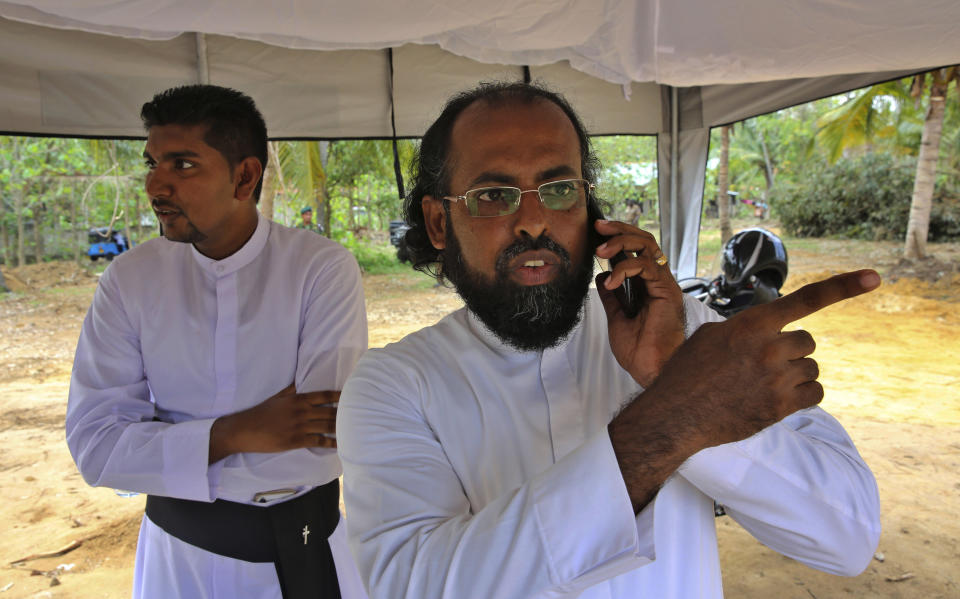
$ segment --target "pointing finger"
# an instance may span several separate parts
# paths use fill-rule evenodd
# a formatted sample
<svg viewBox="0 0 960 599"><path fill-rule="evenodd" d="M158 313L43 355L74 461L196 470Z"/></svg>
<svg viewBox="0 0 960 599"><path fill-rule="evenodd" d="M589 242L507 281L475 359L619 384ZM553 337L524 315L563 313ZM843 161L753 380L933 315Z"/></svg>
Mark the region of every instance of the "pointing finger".
<svg viewBox="0 0 960 599"><path fill-rule="evenodd" d="M880 283L880 277L875 271L867 269L838 275L805 286L773 302L755 307L742 315L753 314L752 318L758 318L779 330L785 326L830 305L875 289Z"/></svg>

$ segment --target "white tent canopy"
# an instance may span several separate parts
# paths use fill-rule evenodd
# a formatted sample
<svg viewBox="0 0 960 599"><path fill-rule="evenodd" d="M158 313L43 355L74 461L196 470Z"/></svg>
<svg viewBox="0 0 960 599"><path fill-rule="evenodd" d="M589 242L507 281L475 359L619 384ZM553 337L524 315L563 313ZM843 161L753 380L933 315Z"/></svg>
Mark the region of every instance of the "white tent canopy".
<svg viewBox="0 0 960 599"><path fill-rule="evenodd" d="M119 137L144 135L138 117L140 105L157 91L178 84L205 81L241 89L257 100L273 138L409 137L421 135L450 94L486 79L522 79L526 65L530 76L564 93L579 110L592 134L658 134L662 241L677 275L695 272L698 228L710 127L927 69L960 62L960 1L944 0L816 0L781 2L766 0L516 0L479 3L474 0L285 0L35 0L28 2L0 2L0 133Z"/></svg>

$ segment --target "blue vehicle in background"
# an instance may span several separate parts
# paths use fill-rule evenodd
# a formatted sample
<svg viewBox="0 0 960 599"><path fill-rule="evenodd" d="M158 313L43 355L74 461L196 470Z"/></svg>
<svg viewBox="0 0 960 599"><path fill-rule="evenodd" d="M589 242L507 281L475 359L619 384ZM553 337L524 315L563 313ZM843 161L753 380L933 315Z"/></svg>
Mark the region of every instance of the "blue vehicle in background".
<svg viewBox="0 0 960 599"><path fill-rule="evenodd" d="M96 262L100 257L110 261L116 256L129 249L132 245L121 232L111 230L107 227L100 227L98 228L91 228L88 233L89 248L87 253L91 260Z"/></svg>

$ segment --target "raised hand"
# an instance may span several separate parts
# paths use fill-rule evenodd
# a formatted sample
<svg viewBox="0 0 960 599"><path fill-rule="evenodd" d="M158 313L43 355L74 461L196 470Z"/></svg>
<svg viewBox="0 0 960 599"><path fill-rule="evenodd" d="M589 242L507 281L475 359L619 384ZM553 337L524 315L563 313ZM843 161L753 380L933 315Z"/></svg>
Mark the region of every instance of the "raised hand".
<svg viewBox="0 0 960 599"><path fill-rule="evenodd" d="M684 340L684 310L681 290L665 262L659 265L656 260L662 253L653 236L649 233L625 223L599 220L595 225L598 232L611 238L595 250L598 257L608 259L623 250L629 256L608 273L602 273L596 277L596 285L607 316L611 348L621 367L628 371L639 384L646 387L657 377L663 365ZM645 287L645 302L635 318L627 318L616 296L616 290L627 277L639 277Z"/></svg>
<svg viewBox="0 0 960 599"><path fill-rule="evenodd" d="M334 436L339 391L324 391L297 393L292 384L252 408L219 418L214 423L211 429L209 461L213 463L231 454L243 452L276 452L309 447L336 448L336 440Z"/></svg>
<svg viewBox="0 0 960 599"><path fill-rule="evenodd" d="M783 327L832 304L868 291L880 285L879 275L869 270L839 275L804 287L771 303L753 307L722 323L708 324L698 330L665 367L654 386L674 394L681 390L686 404L700 414L700 429L706 446L743 439L799 410L820 403L824 390L818 381L819 367L809 356L816 349L813 337L805 331L782 332Z"/></svg>
<svg viewBox="0 0 960 599"><path fill-rule="evenodd" d="M612 421L609 428L613 445L635 506L641 506L649 500L659 484L689 456L704 448L744 439L797 411L818 404L823 396L823 388L817 380L820 367L808 356L816 349L812 336L805 331L781 332L784 326L839 301L870 291L880 284L876 271L864 270L839 275L806 286L769 304L756 306L723 322L703 325L679 347L662 369L659 377Z"/></svg>

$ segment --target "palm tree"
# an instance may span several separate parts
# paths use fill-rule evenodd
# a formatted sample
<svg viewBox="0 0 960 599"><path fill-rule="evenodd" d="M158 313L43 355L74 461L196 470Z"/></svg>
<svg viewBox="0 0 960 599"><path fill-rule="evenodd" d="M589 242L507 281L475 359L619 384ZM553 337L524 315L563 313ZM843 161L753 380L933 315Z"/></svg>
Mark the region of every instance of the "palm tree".
<svg viewBox="0 0 960 599"><path fill-rule="evenodd" d="M951 81L956 81L960 87L960 72L956 66L929 71L930 79L929 104L927 108L919 154L904 249L904 257L908 259L924 258L927 254L927 241L935 178L945 111L945 103L947 90ZM925 73L914 78L913 92L914 98L919 98L925 86Z"/></svg>
<svg viewBox="0 0 960 599"><path fill-rule="evenodd" d="M818 119L819 128L815 136L826 151L828 160L834 163L847 149L860 148L867 152L872 151L875 143L881 143L899 153L912 151L912 145L904 139L901 121L910 117L909 111L902 110L911 98L904 79L874 85L855 94L839 106L828 111Z"/></svg>
<svg viewBox="0 0 960 599"><path fill-rule="evenodd" d="M762 123L757 119L750 119L742 122L739 133L731 149L730 166L739 174L735 178L738 188L750 186L758 174L762 175L765 185L762 197L764 203L769 204L772 191L776 181L776 157L772 155Z"/></svg>
<svg viewBox="0 0 960 599"><path fill-rule="evenodd" d="M732 237L732 230L730 220L730 207L728 190L729 184L729 163L730 137L731 125L721 126L721 153L718 168L718 195L717 200L721 234L721 246L725 245L728 240Z"/></svg>
<svg viewBox="0 0 960 599"><path fill-rule="evenodd" d="M292 205L297 208L303 205L309 205L318 216L317 221L322 223L326 232L330 232L330 213L329 200L326 187L327 178L326 169L326 152L329 142L323 141L282 141L269 143L269 161L265 170L260 210L271 218L279 205L286 209Z"/></svg>
<svg viewBox="0 0 960 599"><path fill-rule="evenodd" d="M874 85L821 117L818 138L825 147L831 160L838 158L844 149L860 146L870 151L874 142L881 141L893 152L913 154L914 150L912 121L917 117L911 106L910 98L918 103L927 88L926 83L929 75L929 103L925 113L904 249L904 257L910 259L925 257L933 192L945 111L947 89L951 81L960 81L960 70L956 67L947 67L914 76L908 92L903 80Z"/></svg>
<svg viewBox="0 0 960 599"><path fill-rule="evenodd" d="M277 156L279 142L268 142L268 156L267 163L264 167L262 178L262 186L259 204L259 211L271 221L274 217L274 202L278 185L278 178L280 174L279 163Z"/></svg>
<svg viewBox="0 0 960 599"><path fill-rule="evenodd" d="M330 142L322 141L311 142L308 147L310 169L314 199L318 209L318 216L317 221L323 225L323 230L329 237L331 229L331 217L332 213L327 185L328 179L327 168Z"/></svg>

